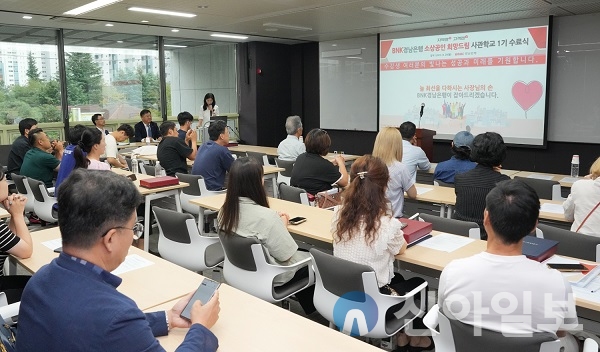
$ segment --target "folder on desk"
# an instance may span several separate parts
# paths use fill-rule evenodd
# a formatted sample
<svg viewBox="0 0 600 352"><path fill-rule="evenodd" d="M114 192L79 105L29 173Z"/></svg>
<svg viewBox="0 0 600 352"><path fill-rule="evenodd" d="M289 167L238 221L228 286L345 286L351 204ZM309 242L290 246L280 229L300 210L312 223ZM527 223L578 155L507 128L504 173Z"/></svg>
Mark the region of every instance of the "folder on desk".
<svg viewBox="0 0 600 352"><path fill-rule="evenodd" d="M399 218L400 222L407 225L402 229L404 234L404 238L409 245L414 242L419 240L425 236L429 235L432 231L432 224L427 222L409 219L403 218Z"/></svg>
<svg viewBox="0 0 600 352"><path fill-rule="evenodd" d="M530 236L526 236L523 241L522 254L526 256L530 259L535 260L541 262L547 259L556 253L558 246L559 242L552 240Z"/></svg>
<svg viewBox="0 0 600 352"><path fill-rule="evenodd" d="M163 176L161 177L156 177L144 179L140 180L140 186L146 188L150 188L148 189L170 186L179 184L179 179L175 177L169 176Z"/></svg>

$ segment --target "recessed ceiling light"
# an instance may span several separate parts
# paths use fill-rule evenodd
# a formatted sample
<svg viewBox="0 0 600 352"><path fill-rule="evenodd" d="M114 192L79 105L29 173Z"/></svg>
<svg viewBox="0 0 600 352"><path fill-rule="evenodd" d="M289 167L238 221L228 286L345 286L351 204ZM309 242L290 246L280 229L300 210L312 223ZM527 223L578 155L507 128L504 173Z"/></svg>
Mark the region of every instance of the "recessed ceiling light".
<svg viewBox="0 0 600 352"><path fill-rule="evenodd" d="M186 17L190 18L192 17L196 17L196 14L179 12L162 10L145 8L135 7L131 7L127 9L130 11L149 13L165 15L182 17Z"/></svg>
<svg viewBox="0 0 600 352"><path fill-rule="evenodd" d="M410 17L413 15L409 13L405 13L388 9L380 7L374 6L369 6L371 7L366 7L362 8L362 10L371 12L384 15L395 17Z"/></svg>
<svg viewBox="0 0 600 352"><path fill-rule="evenodd" d="M150 21L144 20L142 20L141 23L147 23Z"/></svg>
<svg viewBox="0 0 600 352"><path fill-rule="evenodd" d="M201 5L197 7L203 9L205 9L209 7L206 5Z"/></svg>
<svg viewBox="0 0 600 352"><path fill-rule="evenodd" d="M336 47L338 45L336 44L332 44L333 47Z"/></svg>
<svg viewBox="0 0 600 352"><path fill-rule="evenodd" d="M182 48L187 48L187 46L183 45L166 44L165 44L164 47Z"/></svg>
<svg viewBox="0 0 600 352"><path fill-rule="evenodd" d="M244 40L249 38L246 36L237 35L221 34L211 34L212 37L227 38L233 39L237 39Z"/></svg>
<svg viewBox="0 0 600 352"><path fill-rule="evenodd" d="M66 12L63 13L66 15L71 15L75 16L96 10L103 7L122 1L123 0L97 0L82 6L76 8Z"/></svg>
<svg viewBox="0 0 600 352"><path fill-rule="evenodd" d="M118 40L117 43L123 43L123 41L122 40Z"/></svg>
<svg viewBox="0 0 600 352"><path fill-rule="evenodd" d="M175 32L179 32L179 29L173 29L170 31Z"/></svg>
<svg viewBox="0 0 600 352"><path fill-rule="evenodd" d="M275 28L292 30L303 31L312 31L312 28L310 27L298 26L285 24L268 22L270 23L263 23L263 26L267 27L271 27Z"/></svg>
<svg viewBox="0 0 600 352"><path fill-rule="evenodd" d="M115 25L108 23L104 25L108 27L112 27Z"/></svg>
<svg viewBox="0 0 600 352"><path fill-rule="evenodd" d="M26 15L21 18L25 19L32 19L32 16Z"/></svg>

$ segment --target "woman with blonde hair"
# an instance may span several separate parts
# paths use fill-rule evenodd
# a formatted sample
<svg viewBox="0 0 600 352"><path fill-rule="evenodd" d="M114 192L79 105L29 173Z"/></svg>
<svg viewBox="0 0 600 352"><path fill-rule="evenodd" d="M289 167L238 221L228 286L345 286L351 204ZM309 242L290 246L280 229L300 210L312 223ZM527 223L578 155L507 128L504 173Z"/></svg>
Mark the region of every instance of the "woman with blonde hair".
<svg viewBox="0 0 600 352"><path fill-rule="evenodd" d="M600 157L591 165L589 178L576 181L571 188L571 192L563 204L564 212L566 220L573 221L571 231L599 237L600 237Z"/></svg>
<svg viewBox="0 0 600 352"><path fill-rule="evenodd" d="M366 155L357 159L352 165L350 174L351 182L344 194L342 205L335 208L331 228L333 235L333 244L334 256L357 263L370 266L375 272L381 294L402 295L417 287L425 281L421 278L412 278L406 281L400 274L394 273L394 266L395 256L404 252L407 246L401 227L401 222L393 217L389 210L385 194L389 178L388 169L382 160L373 156ZM433 348L433 342L427 337L409 337L401 332L396 338L401 350L408 347L409 342L414 349L420 350L429 350ZM393 307L385 315L391 317L398 310ZM424 328L420 320L415 320L415 327Z"/></svg>
<svg viewBox="0 0 600 352"><path fill-rule="evenodd" d="M389 174L389 181L387 186L386 197L391 202L393 217L403 217L404 193L405 191L410 199L415 199L417 196L417 192L413 182L409 171L404 164L401 163L403 153L402 142L402 138L399 130L393 127L385 127L377 134L372 155L379 158L385 163L388 168Z"/></svg>

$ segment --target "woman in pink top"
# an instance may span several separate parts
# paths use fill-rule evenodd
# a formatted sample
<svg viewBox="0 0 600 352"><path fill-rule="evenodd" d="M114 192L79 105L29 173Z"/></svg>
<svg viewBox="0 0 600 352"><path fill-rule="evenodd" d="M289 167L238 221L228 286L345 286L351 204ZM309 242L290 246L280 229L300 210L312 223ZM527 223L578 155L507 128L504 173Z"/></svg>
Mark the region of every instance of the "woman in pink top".
<svg viewBox="0 0 600 352"><path fill-rule="evenodd" d="M100 156L105 153L106 143L105 144L104 134L96 128L87 128L82 134L81 138L74 150L73 155L76 161L75 168L83 168L101 170L110 170L110 166L106 163L100 161ZM87 158L84 153L87 153Z"/></svg>

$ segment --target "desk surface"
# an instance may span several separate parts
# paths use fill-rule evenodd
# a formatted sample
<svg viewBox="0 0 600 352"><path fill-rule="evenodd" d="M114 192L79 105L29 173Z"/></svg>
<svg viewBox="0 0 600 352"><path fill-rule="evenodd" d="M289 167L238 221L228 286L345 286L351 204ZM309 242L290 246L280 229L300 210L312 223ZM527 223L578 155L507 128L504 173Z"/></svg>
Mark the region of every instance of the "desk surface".
<svg viewBox="0 0 600 352"><path fill-rule="evenodd" d="M219 351L229 352L236 351L260 352L283 351L382 351L377 348L366 343L314 322L308 319L244 293L225 284L221 284L219 291L220 307L219 321L210 329L219 338ZM175 328L166 336L157 338L164 349L168 351L174 351L182 342L188 329ZM156 310L170 309L176 302L175 300L156 307Z"/></svg>
<svg viewBox="0 0 600 352"><path fill-rule="evenodd" d="M181 297L190 292L196 290L203 278L198 274L188 270L134 247L130 247L129 254L135 254L155 264L118 275L124 280L117 290L135 301L140 309L144 310ZM33 232L31 236L33 241L33 256L27 259L17 259L28 272L34 273L59 255L42 243L42 242L60 238L60 232L58 226L50 229Z"/></svg>
<svg viewBox="0 0 600 352"><path fill-rule="evenodd" d="M239 145L235 146L229 147L229 150L233 152L239 152L244 153L249 151L251 152L262 153L266 154L270 156L277 157L278 155L276 147L269 147L246 145ZM357 159L361 156L359 155L343 154L345 161L352 161ZM333 159L336 155L333 153L328 153L325 157L328 159Z"/></svg>
<svg viewBox="0 0 600 352"><path fill-rule="evenodd" d="M149 145L145 142L131 142L133 143L123 144L117 143L117 148L120 149L131 148L135 148L144 146ZM150 145L158 145L158 142L151 142Z"/></svg>
<svg viewBox="0 0 600 352"><path fill-rule="evenodd" d="M554 181L558 181L562 187L566 187L568 188L572 187L572 186L574 182L560 181L565 178L570 178L570 175L555 174L536 172L523 171L519 171L516 175L512 176L527 177L535 176L537 175L543 177L547 177ZM579 178L582 179L584 178Z"/></svg>
<svg viewBox="0 0 600 352"><path fill-rule="evenodd" d="M8 211L2 207L0 207L0 219L2 219L10 217L10 213L8 213Z"/></svg>

